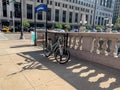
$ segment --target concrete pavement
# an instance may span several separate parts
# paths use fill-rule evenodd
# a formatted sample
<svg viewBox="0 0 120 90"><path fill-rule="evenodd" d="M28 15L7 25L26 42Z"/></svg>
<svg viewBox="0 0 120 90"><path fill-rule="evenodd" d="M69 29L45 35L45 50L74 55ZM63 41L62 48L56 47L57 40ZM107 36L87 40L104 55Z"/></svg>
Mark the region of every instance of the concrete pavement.
<svg viewBox="0 0 120 90"><path fill-rule="evenodd" d="M8 40L8 38L4 36L4 33L0 32L0 40Z"/></svg>
<svg viewBox="0 0 120 90"><path fill-rule="evenodd" d="M48 58L44 57L43 53L42 52L42 48L38 47L35 47L31 45L30 40L7 40L3 41L4 40L0 41L0 90L63 90L112 90L120 90L120 71L118 70L107 67L94 63L93 63L83 60L73 57L71 57L71 59L67 64L63 64L63 65L57 63L55 59L52 56Z"/></svg>

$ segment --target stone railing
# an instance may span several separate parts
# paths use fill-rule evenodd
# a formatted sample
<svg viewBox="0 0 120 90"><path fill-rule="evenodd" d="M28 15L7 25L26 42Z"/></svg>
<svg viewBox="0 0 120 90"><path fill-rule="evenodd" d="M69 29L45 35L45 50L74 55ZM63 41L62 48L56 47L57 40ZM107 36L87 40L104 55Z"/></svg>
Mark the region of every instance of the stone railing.
<svg viewBox="0 0 120 90"><path fill-rule="evenodd" d="M68 47L71 52L71 55L78 57L78 59L82 60L80 59L91 61L102 64L108 66L115 68L120 69L120 55L118 51L120 50L118 50L119 48L120 34L114 33L105 33L99 32L101 33L67 33L68 35L67 44ZM57 37L55 36L59 36L63 35L64 37L64 33L52 32L48 32L48 37L54 38L51 40L53 40Z"/></svg>

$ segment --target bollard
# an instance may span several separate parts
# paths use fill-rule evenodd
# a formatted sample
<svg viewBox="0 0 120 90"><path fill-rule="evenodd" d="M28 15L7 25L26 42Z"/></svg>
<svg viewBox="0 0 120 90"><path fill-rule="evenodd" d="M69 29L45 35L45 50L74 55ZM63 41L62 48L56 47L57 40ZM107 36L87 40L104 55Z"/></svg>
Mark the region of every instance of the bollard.
<svg viewBox="0 0 120 90"><path fill-rule="evenodd" d="M31 31L31 44L34 44L35 40L35 32L33 31Z"/></svg>

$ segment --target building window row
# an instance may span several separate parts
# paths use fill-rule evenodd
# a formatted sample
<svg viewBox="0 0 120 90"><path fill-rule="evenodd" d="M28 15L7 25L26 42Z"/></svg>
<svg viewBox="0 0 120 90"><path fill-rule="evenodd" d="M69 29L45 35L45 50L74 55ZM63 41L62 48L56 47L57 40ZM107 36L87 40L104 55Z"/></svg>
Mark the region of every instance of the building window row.
<svg viewBox="0 0 120 90"><path fill-rule="evenodd" d="M84 6L93 8L94 6L95 5L85 2L78 0L80 1L76 0L65 0L68 2L79 4Z"/></svg>

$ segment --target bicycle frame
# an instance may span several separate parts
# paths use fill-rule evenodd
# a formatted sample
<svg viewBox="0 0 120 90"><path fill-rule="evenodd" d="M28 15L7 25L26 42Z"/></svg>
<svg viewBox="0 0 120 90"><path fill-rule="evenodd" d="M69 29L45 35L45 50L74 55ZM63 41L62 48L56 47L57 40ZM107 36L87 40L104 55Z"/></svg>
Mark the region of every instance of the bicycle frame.
<svg viewBox="0 0 120 90"><path fill-rule="evenodd" d="M56 52L55 51L58 47L61 48L60 39L59 37L57 41L58 42L53 43L55 44L50 43L50 48L52 52Z"/></svg>

